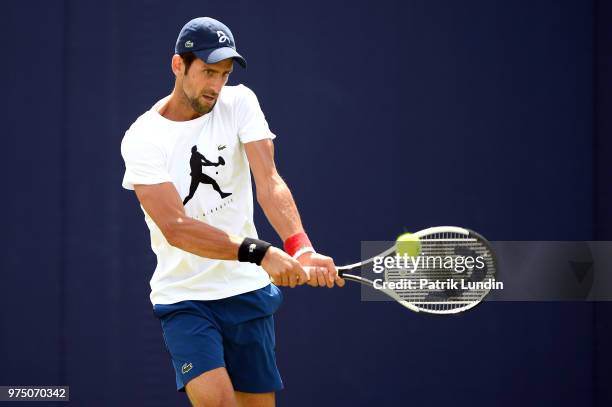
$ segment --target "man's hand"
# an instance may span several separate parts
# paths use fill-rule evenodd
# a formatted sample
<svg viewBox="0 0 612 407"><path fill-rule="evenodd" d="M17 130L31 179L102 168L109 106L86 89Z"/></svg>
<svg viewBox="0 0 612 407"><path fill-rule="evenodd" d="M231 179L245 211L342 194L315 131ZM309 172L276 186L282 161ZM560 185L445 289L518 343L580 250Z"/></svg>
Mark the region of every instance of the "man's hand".
<svg viewBox="0 0 612 407"><path fill-rule="evenodd" d="M316 253L305 253L297 259L303 267L312 267L309 269L310 277L307 284L314 287L319 287L317 286L332 288L336 283L339 287L343 287L345 283L344 279L338 276L336 267L332 258Z"/></svg>
<svg viewBox="0 0 612 407"><path fill-rule="evenodd" d="M272 246L267 251L261 263L261 265L265 271L269 274L274 284L281 286L288 286L293 288L297 285L302 285L308 281L308 276L298 261L294 259L282 250Z"/></svg>

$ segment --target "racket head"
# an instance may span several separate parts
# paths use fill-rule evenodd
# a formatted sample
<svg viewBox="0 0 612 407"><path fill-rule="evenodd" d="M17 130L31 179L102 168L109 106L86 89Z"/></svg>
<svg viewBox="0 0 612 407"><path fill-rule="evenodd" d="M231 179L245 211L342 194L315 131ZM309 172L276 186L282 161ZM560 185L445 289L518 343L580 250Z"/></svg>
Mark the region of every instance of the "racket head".
<svg viewBox="0 0 612 407"><path fill-rule="evenodd" d="M425 229L413 234L420 241L421 251L418 257L425 259L428 263L422 263L420 267L406 268L385 268L383 282L393 283L393 288L383 287L364 277L356 275L350 271L372 264L376 258L397 255L395 245L376 256L361 262L339 268L341 274L344 278L371 286L413 311L439 315L460 313L476 306L488 295L491 285L483 284L488 281L494 283L497 270L497 260L490 244L483 236L469 229L452 226L441 226ZM457 267L458 258L478 258L483 267ZM434 288L429 285L420 288L422 279L429 282L441 281L446 283L449 279L455 281L456 286L448 286L444 288ZM443 260L449 258L456 262L452 271L443 266ZM412 284L411 288L406 288L406 284Z"/></svg>

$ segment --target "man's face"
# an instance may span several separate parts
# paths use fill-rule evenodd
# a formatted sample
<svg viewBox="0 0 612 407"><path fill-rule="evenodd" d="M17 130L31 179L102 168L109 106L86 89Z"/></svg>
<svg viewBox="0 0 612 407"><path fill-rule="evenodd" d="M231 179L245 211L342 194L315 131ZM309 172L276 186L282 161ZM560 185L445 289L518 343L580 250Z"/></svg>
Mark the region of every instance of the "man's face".
<svg viewBox="0 0 612 407"><path fill-rule="evenodd" d="M215 104L222 88L226 84L233 67L233 59L226 59L214 64L207 64L198 58L193 61L186 74L183 63L182 87L183 91L193 110L202 115L211 111Z"/></svg>

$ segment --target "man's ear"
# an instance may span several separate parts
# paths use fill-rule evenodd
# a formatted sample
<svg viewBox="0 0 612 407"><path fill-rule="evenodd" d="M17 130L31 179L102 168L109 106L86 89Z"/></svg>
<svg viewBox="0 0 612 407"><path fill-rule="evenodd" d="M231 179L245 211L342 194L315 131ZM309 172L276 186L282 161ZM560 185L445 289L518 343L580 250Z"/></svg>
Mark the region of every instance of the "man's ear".
<svg viewBox="0 0 612 407"><path fill-rule="evenodd" d="M173 72L177 78L180 74L182 76L184 72L184 64L182 59L179 54L174 54L171 61L171 67Z"/></svg>

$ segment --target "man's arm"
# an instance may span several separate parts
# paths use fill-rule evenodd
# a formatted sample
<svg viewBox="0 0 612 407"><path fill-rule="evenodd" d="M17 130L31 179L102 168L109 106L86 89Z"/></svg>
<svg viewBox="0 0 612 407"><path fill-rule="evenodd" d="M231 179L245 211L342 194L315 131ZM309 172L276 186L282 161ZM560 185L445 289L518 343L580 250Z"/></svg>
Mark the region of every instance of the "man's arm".
<svg viewBox="0 0 612 407"><path fill-rule="evenodd" d="M255 181L257 199L265 214L271 224L283 241L296 234L304 231L298 211L289 188L277 172L274 160L274 144L269 138L244 144L245 149ZM311 276L309 284L314 286L325 285L332 288L335 282L340 286L344 285L344 280L338 277L336 268L332 258L314 253L305 253L297 259L304 266L318 266L315 276Z"/></svg>
<svg viewBox="0 0 612 407"><path fill-rule="evenodd" d="M208 258L227 260L238 260L238 250L244 239L227 233L221 230L187 216L178 192L171 182L151 185L135 185L134 188L141 205L159 228L170 245L200 256ZM295 286L300 279L303 283L306 279L306 275L300 264L278 248L270 247L263 258L261 265L277 285L284 285Z"/></svg>

